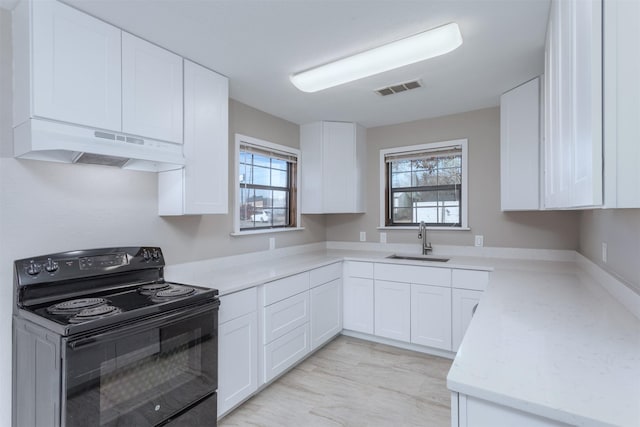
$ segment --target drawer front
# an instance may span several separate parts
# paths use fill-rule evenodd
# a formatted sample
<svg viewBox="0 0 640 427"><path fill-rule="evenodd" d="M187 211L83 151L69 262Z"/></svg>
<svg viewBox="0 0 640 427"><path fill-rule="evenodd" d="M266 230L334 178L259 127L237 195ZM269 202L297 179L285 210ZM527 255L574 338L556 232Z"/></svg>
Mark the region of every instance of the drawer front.
<svg viewBox="0 0 640 427"><path fill-rule="evenodd" d="M320 285L341 278L342 274L342 263L340 262L326 266L315 269L310 271L310 287L313 288Z"/></svg>
<svg viewBox="0 0 640 427"><path fill-rule="evenodd" d="M303 273L281 279L265 284L264 289L264 307L269 305L305 291L309 290L309 272Z"/></svg>
<svg viewBox="0 0 640 427"><path fill-rule="evenodd" d="M297 328L269 344L264 347L264 381L265 383L273 379L278 375L294 365L305 356L310 350L309 329L309 325L305 324Z"/></svg>
<svg viewBox="0 0 640 427"><path fill-rule="evenodd" d="M454 288L475 290L484 291L488 285L489 279L489 271L467 270L460 270L454 269L452 272L452 285Z"/></svg>
<svg viewBox="0 0 640 427"><path fill-rule="evenodd" d="M225 295L220 297L219 322L221 324L234 319L253 312L257 310L257 290L255 287L231 294Z"/></svg>
<svg viewBox="0 0 640 427"><path fill-rule="evenodd" d="M408 265L387 264L375 263L375 280L381 280L420 284L443 286L451 286L451 269L445 268L427 267Z"/></svg>
<svg viewBox="0 0 640 427"><path fill-rule="evenodd" d="M350 277L373 278L374 274L374 263L364 262L349 261L345 263L345 276Z"/></svg>
<svg viewBox="0 0 640 427"><path fill-rule="evenodd" d="M284 335L294 329L308 322L310 317L309 306L309 292L304 292L269 306L265 308L264 315L264 344L268 343Z"/></svg>

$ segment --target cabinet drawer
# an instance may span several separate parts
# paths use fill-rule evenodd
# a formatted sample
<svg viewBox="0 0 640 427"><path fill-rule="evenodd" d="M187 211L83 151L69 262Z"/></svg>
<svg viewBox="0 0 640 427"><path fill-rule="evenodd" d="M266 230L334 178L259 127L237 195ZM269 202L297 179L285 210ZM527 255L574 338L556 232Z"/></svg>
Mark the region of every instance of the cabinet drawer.
<svg viewBox="0 0 640 427"><path fill-rule="evenodd" d="M256 288L251 288L245 290L220 297L219 323L222 324L228 321L256 311L257 307L257 292Z"/></svg>
<svg viewBox="0 0 640 427"><path fill-rule="evenodd" d="M264 343L268 343L284 335L299 326L309 321L309 292L304 292L269 306L265 308L264 315Z"/></svg>
<svg viewBox="0 0 640 427"><path fill-rule="evenodd" d="M309 328L308 323L297 328L269 344L264 347L264 383L268 382L303 358L310 351Z"/></svg>
<svg viewBox="0 0 640 427"><path fill-rule="evenodd" d="M375 280L381 280L441 286L451 286L451 270L447 268L426 267L409 265L379 264L375 264Z"/></svg>
<svg viewBox="0 0 640 427"><path fill-rule="evenodd" d="M373 278L374 272L374 268L373 263L365 262L358 262L350 261L345 263L345 276L352 277L369 278Z"/></svg>
<svg viewBox="0 0 640 427"><path fill-rule="evenodd" d="M268 283L264 287L264 307L269 305L289 297L300 293L309 289L309 272L303 273L281 279Z"/></svg>
<svg viewBox="0 0 640 427"><path fill-rule="evenodd" d="M488 285L489 279L489 271L467 270L458 270L454 269L452 272L452 286L455 288L477 290L484 291Z"/></svg>
<svg viewBox="0 0 640 427"><path fill-rule="evenodd" d="M318 268L310 271L310 287L312 288L334 280L340 278L342 274L342 263L338 262L333 264Z"/></svg>

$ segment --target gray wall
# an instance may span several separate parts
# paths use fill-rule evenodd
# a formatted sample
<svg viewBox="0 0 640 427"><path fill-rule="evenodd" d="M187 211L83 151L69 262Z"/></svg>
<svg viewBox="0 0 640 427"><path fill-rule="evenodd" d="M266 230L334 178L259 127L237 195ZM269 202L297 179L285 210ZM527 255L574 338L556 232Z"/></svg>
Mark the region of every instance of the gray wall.
<svg viewBox="0 0 640 427"><path fill-rule="evenodd" d="M484 246L556 249L578 249L578 212L515 212L505 213L500 211L499 108L489 108L449 116L367 129L367 164L368 168L367 189L367 213L359 215L327 215L327 239L339 241L359 241L359 231L366 231L368 241L379 241L379 222L380 200L379 189L380 149L456 139L468 138L469 159L468 173L469 183L469 225L472 231L430 231L430 239L433 244L460 245L474 245L474 234L484 235ZM415 243L418 249L417 233L413 230L380 230L387 233L387 242L392 243Z"/></svg>
<svg viewBox="0 0 640 427"><path fill-rule="evenodd" d="M579 252L626 283L640 295L640 209L612 209L608 210L593 210L580 212L580 229ZM602 262L602 243L607 243L607 263Z"/></svg>

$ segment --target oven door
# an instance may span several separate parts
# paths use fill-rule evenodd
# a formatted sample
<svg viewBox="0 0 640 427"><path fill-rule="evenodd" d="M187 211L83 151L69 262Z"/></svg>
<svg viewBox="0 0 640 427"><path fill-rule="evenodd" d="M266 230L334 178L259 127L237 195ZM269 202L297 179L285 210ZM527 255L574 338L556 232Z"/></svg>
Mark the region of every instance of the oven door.
<svg viewBox="0 0 640 427"><path fill-rule="evenodd" d="M68 427L105 426L154 426L176 416L185 409L217 390L217 303L140 321L135 324L99 334L67 339L64 346L63 379L62 424ZM202 405L194 405L194 409L208 411ZM215 401L213 412L215 421Z"/></svg>

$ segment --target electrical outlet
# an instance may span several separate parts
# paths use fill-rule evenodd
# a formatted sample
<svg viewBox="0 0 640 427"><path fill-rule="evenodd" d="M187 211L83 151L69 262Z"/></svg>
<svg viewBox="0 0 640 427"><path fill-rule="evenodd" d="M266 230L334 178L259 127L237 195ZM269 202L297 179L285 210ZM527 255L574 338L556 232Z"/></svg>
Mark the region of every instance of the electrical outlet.
<svg viewBox="0 0 640 427"><path fill-rule="evenodd" d="M475 235L475 246L478 247L483 247L483 235Z"/></svg>
<svg viewBox="0 0 640 427"><path fill-rule="evenodd" d="M608 250L607 243L602 242L602 261L605 263L607 263L607 252Z"/></svg>
<svg viewBox="0 0 640 427"><path fill-rule="evenodd" d="M360 240L361 242L365 242L366 240L366 233L365 231L361 231L360 234Z"/></svg>
<svg viewBox="0 0 640 427"><path fill-rule="evenodd" d="M387 233L385 232L381 232L380 235L380 243L387 243Z"/></svg>
<svg viewBox="0 0 640 427"><path fill-rule="evenodd" d="M275 237L270 237L269 240L269 249L271 250L275 249Z"/></svg>

